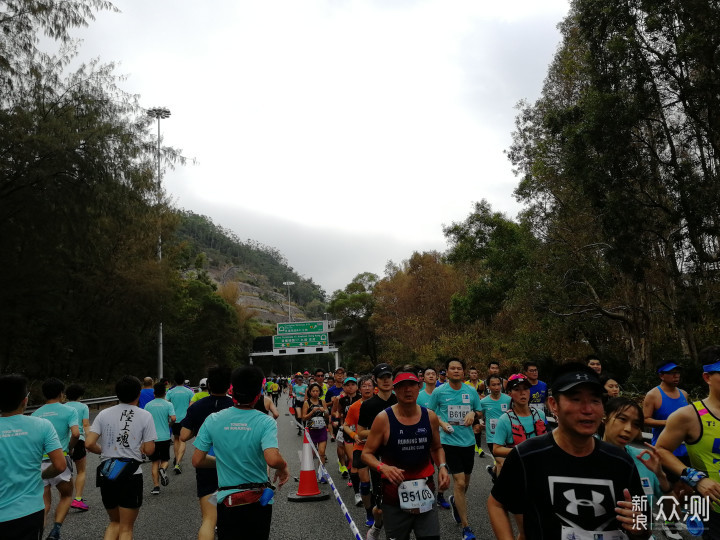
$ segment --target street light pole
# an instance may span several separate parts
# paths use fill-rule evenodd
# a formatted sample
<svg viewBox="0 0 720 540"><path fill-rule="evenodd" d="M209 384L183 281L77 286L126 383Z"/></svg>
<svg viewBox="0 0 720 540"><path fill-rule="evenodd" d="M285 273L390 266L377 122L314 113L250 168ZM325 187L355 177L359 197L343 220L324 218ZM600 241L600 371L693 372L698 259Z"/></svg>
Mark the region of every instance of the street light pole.
<svg viewBox="0 0 720 540"><path fill-rule="evenodd" d="M291 322L290 305L290 287L291 285L295 285L295 282L290 281L286 281L282 284L287 286L288 294L288 322Z"/></svg>
<svg viewBox="0 0 720 540"><path fill-rule="evenodd" d="M160 204L162 191L161 188L161 162L160 145L161 139L160 124L160 120L169 118L171 114L168 108L160 107L156 107L148 110L147 113L150 117L157 119L158 134L157 139L157 203ZM158 332L158 357L157 361L158 365L158 380L163 377L163 324L160 320ZM162 229L161 226L158 238L158 259L162 262Z"/></svg>

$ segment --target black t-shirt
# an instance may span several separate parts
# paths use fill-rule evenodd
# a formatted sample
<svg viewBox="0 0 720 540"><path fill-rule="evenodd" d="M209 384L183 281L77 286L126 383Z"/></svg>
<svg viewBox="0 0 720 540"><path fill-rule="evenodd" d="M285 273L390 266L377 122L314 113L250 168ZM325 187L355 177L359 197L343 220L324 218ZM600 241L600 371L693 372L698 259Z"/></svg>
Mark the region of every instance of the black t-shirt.
<svg viewBox="0 0 720 540"><path fill-rule="evenodd" d="M370 429L376 416L387 408L397 403L397 397L393 393L388 400L384 400L377 395L375 395L361 404L359 414L358 425L364 427L362 428Z"/></svg>
<svg viewBox="0 0 720 540"><path fill-rule="evenodd" d="M353 403L361 399L360 393L357 393L352 397L344 395L339 398L338 409L340 416L339 420L342 424L346 416L348 410Z"/></svg>
<svg viewBox="0 0 720 540"><path fill-rule="evenodd" d="M593 531L610 531L623 530L616 518L615 506L618 501L624 500L623 489L628 488L632 496L644 494L637 469L629 455L620 449L602 441L595 440L595 448L589 456L575 457L565 452L556 444L553 435L549 434L527 440L512 449L505 461L500 475L491 492L494 498L512 514L523 514L526 540L568 538L572 530ZM606 533L604 538L614 538Z"/></svg>
<svg viewBox="0 0 720 540"><path fill-rule="evenodd" d="M192 406L188 407L186 417L181 421L181 426L190 430L196 435L205 420L209 415L232 406L233 404L232 398L225 396L216 396L210 395L195 402Z"/></svg>

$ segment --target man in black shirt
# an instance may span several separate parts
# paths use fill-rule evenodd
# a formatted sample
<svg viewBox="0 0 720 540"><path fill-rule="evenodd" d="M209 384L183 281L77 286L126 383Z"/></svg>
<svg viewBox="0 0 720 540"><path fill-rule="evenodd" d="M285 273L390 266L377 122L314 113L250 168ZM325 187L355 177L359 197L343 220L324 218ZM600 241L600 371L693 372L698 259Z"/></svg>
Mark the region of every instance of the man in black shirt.
<svg viewBox="0 0 720 540"><path fill-rule="evenodd" d="M363 403L360 408L358 423L358 438L367 439L375 417L382 411L398 402L393 390L392 367L385 363L381 363L374 368L373 372L378 390L377 394ZM379 538L383 523L382 519L381 502L381 478L378 472L370 468L373 498L375 502L373 512L375 520L367 536L368 540L375 540Z"/></svg>
<svg viewBox="0 0 720 540"><path fill-rule="evenodd" d="M639 475L631 457L623 450L593 438L603 418L602 393L603 389L595 372L583 364L573 363L561 366L555 374L548 403L558 422L558 427L551 433L525 441L514 448L508 456L488 500L488 511L496 539L507 540L514 538L508 514L513 513L527 540L545 538L602 538L606 540L624 540L626 534L631 538L647 538L651 532L642 526L648 522L642 512L632 509L631 496L643 496Z"/></svg>
<svg viewBox="0 0 720 540"><path fill-rule="evenodd" d="M188 408L187 414L181 423L180 441L186 442L196 436L206 418L211 414L233 406L232 397L227 396L227 391L230 385L231 372L229 368L216 366L208 369L208 384L210 395L197 401L193 406ZM198 540L213 540L215 536L215 528L217 520L217 506L209 501L211 495L217 491L218 485L217 468L196 468L197 495L199 500L202 516L202 523L198 535Z"/></svg>

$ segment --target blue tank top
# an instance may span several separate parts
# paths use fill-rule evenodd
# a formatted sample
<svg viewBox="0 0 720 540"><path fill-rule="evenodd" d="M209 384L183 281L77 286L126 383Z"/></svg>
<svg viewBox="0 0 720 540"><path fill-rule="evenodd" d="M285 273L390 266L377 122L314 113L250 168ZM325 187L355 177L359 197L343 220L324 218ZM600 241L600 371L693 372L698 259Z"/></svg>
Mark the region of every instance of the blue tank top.
<svg viewBox="0 0 720 540"><path fill-rule="evenodd" d="M658 384L657 388L661 395L661 406L653 414L652 418L659 420L665 420L675 411L684 406L688 405L687 400L681 390L678 398L670 398L662 389ZM660 434L664 428L658 427L653 427L651 444L655 446ZM687 455L687 448L683 442L674 452L674 456L682 457Z"/></svg>

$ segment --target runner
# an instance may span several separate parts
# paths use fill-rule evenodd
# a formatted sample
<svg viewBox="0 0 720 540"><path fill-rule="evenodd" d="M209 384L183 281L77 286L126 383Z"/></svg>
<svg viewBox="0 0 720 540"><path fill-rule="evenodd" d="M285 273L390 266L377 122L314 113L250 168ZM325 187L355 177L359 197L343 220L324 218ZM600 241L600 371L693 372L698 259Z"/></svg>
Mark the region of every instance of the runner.
<svg viewBox="0 0 720 540"><path fill-rule="evenodd" d="M182 459L186 450L185 443L180 440L181 421L185 418L191 400L194 394L192 390L184 386L185 378L183 372L177 372L174 377L175 385L171 389L167 391L166 399L174 405L176 420L172 427L174 457L173 461L175 475L182 474Z"/></svg>
<svg viewBox="0 0 720 540"><path fill-rule="evenodd" d="M140 397L139 402L139 407L144 409L145 405L154 399L154 391L153 387L154 383L152 377L145 377L143 380L143 386Z"/></svg>
<svg viewBox="0 0 720 540"><path fill-rule="evenodd" d="M486 380L486 384L490 391L490 395L486 396L480 401L481 413L481 426L485 428L486 440L490 454L494 455L494 445L496 438L496 426L499 419L509 410L512 399L509 395L502 393L502 378L498 375L492 374ZM494 464L486 465L486 469L494 481L498 472Z"/></svg>
<svg viewBox="0 0 720 540"><path fill-rule="evenodd" d="M39 540L43 532L45 512L43 498L43 480L65 473L67 463L56 430L48 420L24 415L29 395L27 380L22 374L0 375L0 435L0 462L3 468L2 480L0 484L0 539ZM48 465L38 474L43 463L43 455L47 456Z"/></svg>
<svg viewBox="0 0 720 540"><path fill-rule="evenodd" d="M447 381L447 372L444 370L440 370L438 379L436 382L436 387L438 387L446 383Z"/></svg>
<svg viewBox="0 0 720 540"><path fill-rule="evenodd" d="M646 425L652 427L652 437L651 444L655 446L670 414L679 409L688 405L687 393L678 387L682 368L675 363L671 362L660 366L657 370L661 383L648 392L643 402L643 411ZM685 445L681 444L674 452L676 456L688 466L690 465ZM678 478L670 478L674 483Z"/></svg>
<svg viewBox="0 0 720 540"><path fill-rule="evenodd" d="M597 356L593 355L588 355L586 358L586 363L588 367L595 371L598 377L602 377L603 373L602 368L602 364L600 360Z"/></svg>
<svg viewBox="0 0 720 540"><path fill-rule="evenodd" d="M196 436L207 416L233 406L233 399L226 394L230 385L231 372L229 368L214 366L208 369L208 375L207 379L210 396L199 401L192 407L188 409L188 413L182 423L180 436L184 443ZM202 516L202 521L198 534L198 540L214 540L217 521L217 506L211 499L218 487L218 477L216 468L196 468L196 489ZM214 456L212 448L207 455Z"/></svg>
<svg viewBox="0 0 720 540"><path fill-rule="evenodd" d="M486 377L486 381L491 375L496 375L500 376L500 364L496 361L488 361L488 376ZM507 384L507 379L501 377L502 383L502 391L505 392ZM484 390L484 395L490 395L490 389L486 386Z"/></svg>
<svg viewBox="0 0 720 540"><path fill-rule="evenodd" d="M344 444L344 450L343 454L346 460L343 464L347 469L350 469L350 480L347 484L352 487L354 492L356 502L359 495L359 476L356 469L353 473L352 461L353 443L351 439L346 440L344 430L342 428L348 410L353 403L360 400L360 396L357 392L358 388L356 377L347 377L343 382L343 392L335 402L332 412L333 417L335 417L340 428L338 432L337 437L338 444Z"/></svg>
<svg viewBox="0 0 720 540"><path fill-rule="evenodd" d="M680 477L683 482L695 490L703 497L709 497L713 501L708 522L704 523L706 531L703 537L713 539L720 538L720 455L716 443L720 438L720 345L714 345L705 348L698 353L698 360L703 366L703 380L708 386L708 397L679 409L669 416L656 445L664 466L672 474ZM685 442L690 465L688 467L674 452Z"/></svg>
<svg viewBox="0 0 720 540"><path fill-rule="evenodd" d="M501 540L514 539L508 512L514 514L520 530L526 540L545 539L602 539L641 538L647 538L651 532L642 529L643 521L648 517L638 510L633 510L632 497L641 497L643 493L637 468L628 454L616 447L598 440L594 436L603 418L602 387L596 374L584 364L570 363L559 367L553 376L552 397L548 398L548 405L558 421L558 427L551 433L525 441L512 449L492 490L487 504L494 535Z"/></svg>
<svg viewBox="0 0 720 540"><path fill-rule="evenodd" d="M474 467L474 451L475 439L472 425L480 408L480 397L476 390L463 383L464 378L465 362L457 358L451 358L446 361L448 382L435 390L429 400L428 407L438 415L442 429L440 437L453 481L453 494L449 498L454 520L463 527L463 540L476 539L468 521L466 493L469 487L471 475Z"/></svg>
<svg viewBox="0 0 720 540"><path fill-rule="evenodd" d="M600 381L603 386L604 390L604 400L615 398L620 396L620 388L619 383L617 379L614 375L607 373L607 374L600 376Z"/></svg>
<svg viewBox="0 0 720 540"><path fill-rule="evenodd" d="M523 366L523 373L530 383L530 397L529 406L534 409L545 412L545 405L547 397L547 384L544 382L539 380L539 372L537 364L533 362L525 362Z"/></svg>
<svg viewBox="0 0 720 540"><path fill-rule="evenodd" d="M484 395L485 386L485 382L479 378L479 371L474 367L470 367L468 370L469 378L464 383L475 389L481 397ZM479 418L476 418L473 427L475 442L475 451L479 457L484 458L485 454L482 448L482 430L479 424Z"/></svg>
<svg viewBox="0 0 720 540"><path fill-rule="evenodd" d="M271 398L273 402L273 403L277 408L280 392L280 386L277 377L272 380L271 394Z"/></svg>
<svg viewBox="0 0 720 540"><path fill-rule="evenodd" d="M321 386L313 381L308 387L307 394L308 398L303 405L302 412L302 420L304 421L311 439L317 448L322 465L326 464L327 425L329 418L329 412L326 403L320 399L321 391ZM318 473L319 481L323 483L327 483L327 475L321 474L319 469Z"/></svg>
<svg viewBox="0 0 720 540"><path fill-rule="evenodd" d="M343 390L343 383L346 377L346 369L339 367L335 369L334 378L335 385L327 389L325 396L325 402L330 404L329 409L333 410L336 401L339 397ZM336 450L338 465L338 470L343 478L348 478L349 474L347 466L347 459L345 454L344 443L341 441L337 441ZM337 417L331 417L331 442L335 442L338 433L340 428L340 424Z"/></svg>
<svg viewBox="0 0 720 540"><path fill-rule="evenodd" d="M155 441L155 447L153 455L149 456L152 466L151 473L154 486L150 493L156 495L160 495L160 482L164 486L169 485L169 477L167 473L167 468L169 464L170 454L170 427L177 421L173 404L165 399L166 392L164 384L158 383L154 385L154 391L155 399L146 404L145 408L152 416L157 437Z"/></svg>
<svg viewBox="0 0 720 540"><path fill-rule="evenodd" d="M71 503L71 508L77 509L83 511L89 510L89 507L83 498L84 489L86 480L86 462L85 435L90 426L89 419L89 407L79 401L80 397L84 394L84 388L77 384L71 384L66 390L65 396L68 400L65 404L75 410L78 416L79 439L75 444L71 456L77 472L75 482L75 496Z"/></svg>
<svg viewBox="0 0 720 540"><path fill-rule="evenodd" d="M361 404L359 415L357 436L362 440L367 440L374 421L378 414L398 401L393 391L393 384L392 369L388 363L382 363L375 366L373 373L377 389L376 395ZM373 514L373 524L367 533L367 540L379 540L383 524L381 505L382 501L382 493L380 476L376 469L370 468L370 474L372 493L374 499Z"/></svg>
<svg viewBox="0 0 720 540"><path fill-rule="evenodd" d="M207 378L202 378L199 382L199 388L198 392L194 393L190 401L190 406L192 405L201 399L210 395L207 388Z"/></svg>
<svg viewBox="0 0 720 540"><path fill-rule="evenodd" d="M417 539L440 539L440 532L437 507L434 503L434 462L439 464L438 481L440 491L450 486L443 448L437 435L439 431L439 421L434 412L416 404L420 386L414 366L407 366L397 371L393 383L398 402L377 415L361 457L371 469L375 469L382 476L382 508L387 537L408 539L412 530ZM375 455L382 455L382 463Z"/></svg>
<svg viewBox="0 0 720 540"><path fill-rule="evenodd" d="M62 404L65 387L64 383L56 378L49 378L42 384L42 392L46 400L46 404L33 412L32 416L49 420L57 432L67 464L67 467L63 473L52 478L44 480L45 521L50 511L52 502L52 486L56 487L60 495L60 499L56 508L53 527L47 538L53 540L60 539L60 530L71 505L73 497L72 468L72 461L70 457L76 443L79 439L78 415L75 409ZM48 455L43 455L43 468L49 467L51 463Z"/></svg>
<svg viewBox="0 0 720 540"><path fill-rule="evenodd" d="M328 389L328 385L325 381L325 371L321 368L316 368L314 376L314 380L321 388L321 392L320 399L325 400L326 393Z"/></svg>
<svg viewBox="0 0 720 540"><path fill-rule="evenodd" d="M110 519L105 535L106 539L132 539L134 526L143 499L142 454L153 455L155 447L154 441L157 437L151 413L137 407L141 389L141 383L136 377L125 376L115 385L115 391L119 404L101 411L94 420L86 437L86 450L101 455L101 463L98 469L96 481L100 488L102 500ZM102 446L97 442L102 438ZM123 464L122 472L118 472Z"/></svg>
<svg viewBox="0 0 720 540"><path fill-rule="evenodd" d="M351 475L357 472L359 480L359 492L355 496L355 506L364 506L366 512L366 526L371 527L374 521L370 493L370 477L368 467L361 461L361 455L365 440L358 437L358 423L360 408L362 403L373 397L375 386L371 375L364 375L359 379L360 400L355 401L349 408L343 424L344 439L347 453L348 445L352 446L350 453L352 457Z"/></svg>
<svg viewBox="0 0 720 540"><path fill-rule="evenodd" d="M537 437L546 433L546 418L543 411L530 407L529 403L531 386L529 380L523 374L516 374L509 378L507 390L512 402L508 411L500 416L496 424L493 448L494 457L498 458L495 469L497 475L502 468L504 460L509 454L512 448L529 438Z"/></svg>
<svg viewBox="0 0 720 540"><path fill-rule="evenodd" d="M242 366L232 373L233 398L237 401L237 405L211 415L204 421L196 438L192 463L195 468L216 467L219 481L217 497L217 534L219 540L236 539L241 533L243 537L261 540L269 538L272 515L272 501L260 501L265 489L270 487L267 471L268 466L275 469L274 481L279 487L286 483L290 476L287 464L278 450L277 425L275 421L252 408L261 395L263 374L256 366ZM208 455L210 448L214 448L215 458Z"/></svg>
<svg viewBox="0 0 720 540"><path fill-rule="evenodd" d="M293 406L297 423L299 424L297 428L298 430L297 435L302 436L302 428L299 426L303 424L302 417L302 412L307 390L307 386L303 380L302 374L299 372L295 374L294 383L292 386Z"/></svg>

